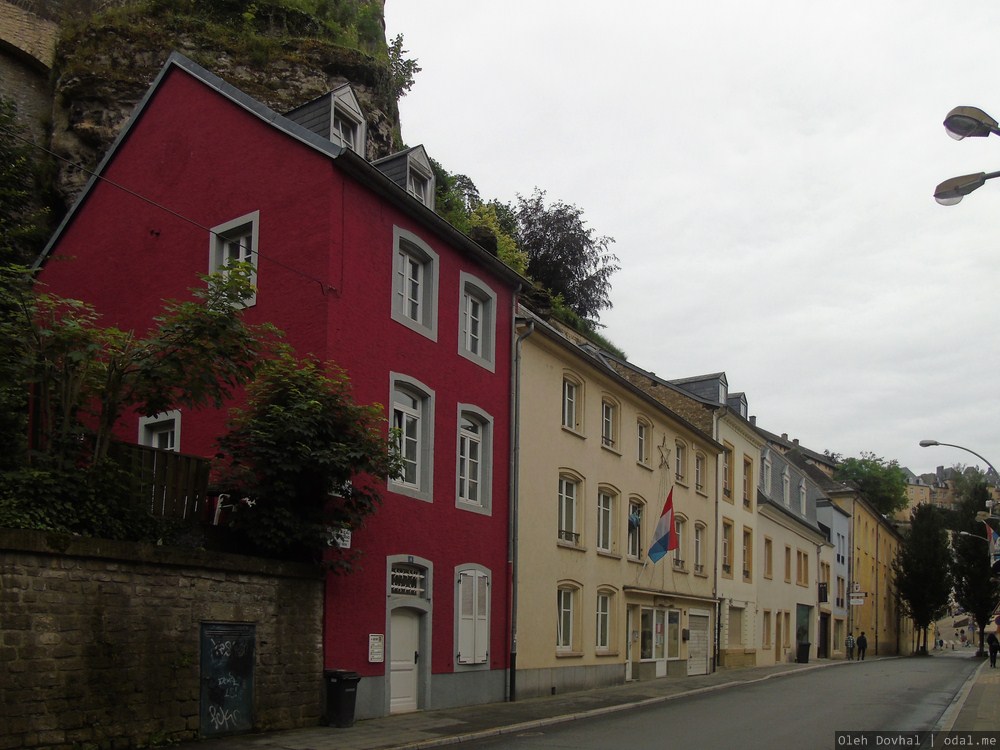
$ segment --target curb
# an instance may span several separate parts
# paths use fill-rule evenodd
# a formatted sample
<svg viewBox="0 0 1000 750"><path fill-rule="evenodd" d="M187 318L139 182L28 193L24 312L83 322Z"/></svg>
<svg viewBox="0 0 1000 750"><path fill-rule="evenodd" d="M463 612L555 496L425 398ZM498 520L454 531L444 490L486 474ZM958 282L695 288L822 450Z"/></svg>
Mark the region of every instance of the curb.
<svg viewBox="0 0 1000 750"><path fill-rule="evenodd" d="M610 706L606 706L585 711L495 727L468 733L394 746L393 750L423 750L475 740L501 736L555 725L644 707L695 695L717 691L741 685L747 685L813 670L836 666L847 662L837 661L788 670L748 680L735 680L717 685L707 686L676 693ZM963 703L966 694L962 693ZM882 658L900 658L894 656Z"/></svg>

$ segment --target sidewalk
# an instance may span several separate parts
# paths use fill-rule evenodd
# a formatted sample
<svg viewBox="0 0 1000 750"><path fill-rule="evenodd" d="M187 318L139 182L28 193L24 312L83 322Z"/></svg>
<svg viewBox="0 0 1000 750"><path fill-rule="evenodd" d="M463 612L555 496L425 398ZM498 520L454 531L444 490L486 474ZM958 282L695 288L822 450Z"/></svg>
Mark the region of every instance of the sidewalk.
<svg viewBox="0 0 1000 750"><path fill-rule="evenodd" d="M990 669L988 657L982 657L982 664L959 693L954 702L942 718L942 724L950 719L950 723L935 728L954 731L985 731L1000 732L1000 667Z"/></svg>
<svg viewBox="0 0 1000 750"><path fill-rule="evenodd" d="M352 728L316 727L215 739L172 745L173 750L404 750L418 750L452 744L472 739L529 731L552 724L605 714L670 700L675 698L778 677L801 671L849 664L842 660L818 660L807 664L794 663L763 667L718 670L712 674L675 679L669 678L512 702L444 709L384 717L356 722ZM1000 669L991 670L987 665L974 673L935 728L939 730L1000 730Z"/></svg>

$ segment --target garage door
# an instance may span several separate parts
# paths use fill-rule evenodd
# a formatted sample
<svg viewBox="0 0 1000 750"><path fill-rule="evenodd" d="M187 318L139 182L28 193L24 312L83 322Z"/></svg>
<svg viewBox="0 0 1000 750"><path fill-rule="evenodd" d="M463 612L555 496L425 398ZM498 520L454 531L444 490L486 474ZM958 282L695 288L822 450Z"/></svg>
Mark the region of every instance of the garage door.
<svg viewBox="0 0 1000 750"><path fill-rule="evenodd" d="M688 675L708 674L710 662L710 618L708 614L693 614L689 614L689 625L690 637L688 643L688 654L687 671Z"/></svg>

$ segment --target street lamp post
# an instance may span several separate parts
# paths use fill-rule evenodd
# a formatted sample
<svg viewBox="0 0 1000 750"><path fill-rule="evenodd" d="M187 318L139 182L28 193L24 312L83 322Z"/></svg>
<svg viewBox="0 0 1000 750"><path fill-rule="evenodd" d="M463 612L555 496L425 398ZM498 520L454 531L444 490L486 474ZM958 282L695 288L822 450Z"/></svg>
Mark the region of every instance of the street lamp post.
<svg viewBox="0 0 1000 750"><path fill-rule="evenodd" d="M926 439L919 442L920 447L944 446L956 448L967 452L977 457L987 465L992 473L995 482L1000 476L995 468L985 457L970 449L959 445L940 442L935 440ZM995 503L991 492L990 499L987 505L988 517L993 518Z"/></svg>
<svg viewBox="0 0 1000 750"><path fill-rule="evenodd" d="M969 137L987 137L992 134L1000 136L1000 126L995 119L976 107L960 106L952 109L946 117L943 123L948 135L954 139L959 140ZM1000 176L1000 171L987 173L983 172L955 177L941 183L935 188L934 197L940 205L956 205L968 194L981 187L986 181Z"/></svg>
<svg viewBox="0 0 1000 750"><path fill-rule="evenodd" d="M985 463L986 463L995 476L1000 476L997 471L989 461L983 456L968 448L959 445L940 442L935 440L926 439L919 442L920 447L925 447L942 446L953 447L970 453L976 456Z"/></svg>

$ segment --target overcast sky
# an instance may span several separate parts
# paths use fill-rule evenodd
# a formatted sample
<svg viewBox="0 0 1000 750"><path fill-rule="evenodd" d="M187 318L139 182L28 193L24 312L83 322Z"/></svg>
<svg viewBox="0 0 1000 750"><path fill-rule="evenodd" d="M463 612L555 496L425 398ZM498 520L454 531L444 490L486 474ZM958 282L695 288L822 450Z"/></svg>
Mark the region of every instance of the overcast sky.
<svg viewBox="0 0 1000 750"><path fill-rule="evenodd" d="M403 32L406 47L423 69L400 104L403 139L421 145L450 172L469 175L484 197L511 201L540 187L549 197L577 205L596 234L612 236L622 270L613 277L612 309L600 315L606 334L636 364L670 380L725 370L731 392L744 391L760 427L801 440L808 448L854 456L870 451L919 473L958 463L985 466L975 456L948 447L919 448L923 437L966 446L1000 467L1000 350L1000 180L987 184L955 207L941 207L931 197L936 184L952 176L1000 169L1000 137L952 141L940 124L951 107L972 104L1000 118L1000 1L872 0L834 4L795 0L714 0L705 3L567 0L386 0L387 37Z"/></svg>

